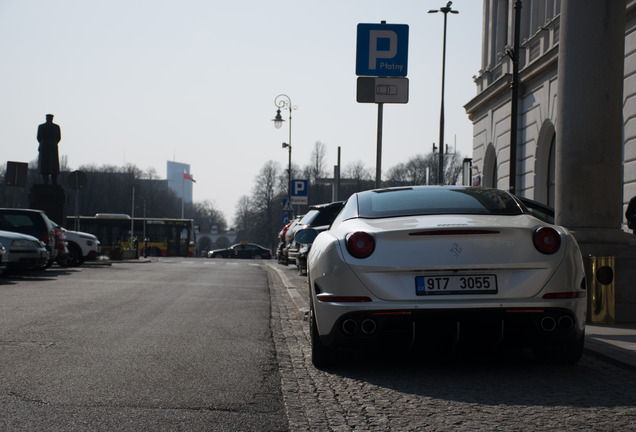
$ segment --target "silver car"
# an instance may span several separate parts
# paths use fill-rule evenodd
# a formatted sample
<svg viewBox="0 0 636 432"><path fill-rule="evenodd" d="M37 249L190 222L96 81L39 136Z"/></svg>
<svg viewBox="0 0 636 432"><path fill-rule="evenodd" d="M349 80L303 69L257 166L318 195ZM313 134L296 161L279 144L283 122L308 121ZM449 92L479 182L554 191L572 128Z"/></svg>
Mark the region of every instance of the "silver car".
<svg viewBox="0 0 636 432"><path fill-rule="evenodd" d="M45 246L41 241L34 237L29 235L7 231L0 231L0 243L6 248L7 262L8 269L21 270L40 269L46 267L49 255Z"/></svg>

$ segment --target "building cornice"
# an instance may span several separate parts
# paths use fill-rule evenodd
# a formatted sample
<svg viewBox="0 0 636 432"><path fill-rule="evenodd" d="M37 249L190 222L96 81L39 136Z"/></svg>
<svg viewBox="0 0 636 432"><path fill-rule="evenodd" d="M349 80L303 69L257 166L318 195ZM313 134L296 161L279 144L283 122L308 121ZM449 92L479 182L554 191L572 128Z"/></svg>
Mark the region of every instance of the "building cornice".
<svg viewBox="0 0 636 432"><path fill-rule="evenodd" d="M511 96L510 84L511 80L511 74L503 74L500 78L471 100L464 107L471 121L476 113L480 111L483 106L492 106L494 100L501 99L509 99ZM535 77L543 75L547 71L557 67L559 47L557 43L543 55L525 67L520 72L520 84L523 96L524 85L534 79Z"/></svg>
<svg viewBox="0 0 636 432"><path fill-rule="evenodd" d="M491 106L494 100L502 97L503 92L510 92L511 74L504 74L493 83L487 87L487 88L472 99L464 107L470 120L473 121L474 116L480 109L483 105Z"/></svg>

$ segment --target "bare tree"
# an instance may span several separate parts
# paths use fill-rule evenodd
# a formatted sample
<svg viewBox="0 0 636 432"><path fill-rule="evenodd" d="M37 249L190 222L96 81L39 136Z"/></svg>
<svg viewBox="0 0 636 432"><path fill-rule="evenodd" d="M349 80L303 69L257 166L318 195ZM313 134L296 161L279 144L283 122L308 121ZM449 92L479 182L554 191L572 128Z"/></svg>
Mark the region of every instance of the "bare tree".
<svg viewBox="0 0 636 432"><path fill-rule="evenodd" d="M311 156L310 164L307 167L305 171L306 177L311 183L315 183L317 178L325 177L327 175L326 170L325 164L326 152L326 145L318 140L314 146Z"/></svg>
<svg viewBox="0 0 636 432"><path fill-rule="evenodd" d="M213 202L209 200L206 200L202 202L193 203L193 219L196 225L198 225L201 232L209 232L216 228L220 232L226 232L227 224L223 215L215 206Z"/></svg>
<svg viewBox="0 0 636 432"><path fill-rule="evenodd" d="M236 205L236 211L234 219L234 225L238 235L240 239L243 239L243 233L250 231L251 222L250 218L251 210L251 199L247 196L241 196L238 201Z"/></svg>
<svg viewBox="0 0 636 432"><path fill-rule="evenodd" d="M439 168L437 153L429 153L425 155L416 155L404 163L400 163L388 170L385 179L386 186L413 185L436 184L437 182ZM463 159L461 153L457 152L452 154L446 154L444 162L444 184L448 185L452 185L456 184L461 173Z"/></svg>
<svg viewBox="0 0 636 432"><path fill-rule="evenodd" d="M253 241L259 242L263 245L272 249L276 246L276 237L274 233L278 226L274 226L274 221L280 213L280 206L276 206L275 202L281 199L276 187L279 176L280 166L277 162L272 161L268 161L261 170L256 178L256 184L253 191L252 198L253 209L263 216L257 220L255 228L258 230L253 233L254 237ZM277 211L275 216L275 210Z"/></svg>
<svg viewBox="0 0 636 432"><path fill-rule="evenodd" d="M290 177L288 173L289 169L286 165L286 168L279 174L278 181L278 188L285 197L289 196L289 186L290 188L289 181ZM295 179L300 177L299 176L304 173L302 172L298 165L292 163L291 172L291 179Z"/></svg>
<svg viewBox="0 0 636 432"><path fill-rule="evenodd" d="M343 170L341 174L341 177L349 179L359 180L374 180L374 175L371 169L365 166L361 160L349 163Z"/></svg>
<svg viewBox="0 0 636 432"><path fill-rule="evenodd" d="M154 167L150 167L144 172L142 173L143 177L141 178L145 178L151 180L155 179L159 177L155 168Z"/></svg>

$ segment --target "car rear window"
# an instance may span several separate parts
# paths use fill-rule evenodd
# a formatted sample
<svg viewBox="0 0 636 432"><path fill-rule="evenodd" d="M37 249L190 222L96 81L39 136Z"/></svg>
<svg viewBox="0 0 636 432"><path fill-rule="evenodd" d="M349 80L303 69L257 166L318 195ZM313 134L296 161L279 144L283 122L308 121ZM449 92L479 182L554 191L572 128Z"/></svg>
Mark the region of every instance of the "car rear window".
<svg viewBox="0 0 636 432"><path fill-rule="evenodd" d="M304 217L300 220L299 225L311 224L312 222L319 213L320 212L316 209L312 209L306 213Z"/></svg>
<svg viewBox="0 0 636 432"><path fill-rule="evenodd" d="M313 227L322 226L327 226L331 224L335 218L342 207L342 203L334 203L334 204L325 206L318 209L311 209L303 218L300 223L300 225L308 225Z"/></svg>
<svg viewBox="0 0 636 432"><path fill-rule="evenodd" d="M28 234L39 238L42 231L42 227L36 215L21 213L6 213L1 215L0 216L0 229Z"/></svg>
<svg viewBox="0 0 636 432"><path fill-rule="evenodd" d="M368 191L359 194L359 217L374 218L416 215L458 214L515 215L523 213L520 207L510 194L496 189L474 188L414 187L416 188L402 188Z"/></svg>

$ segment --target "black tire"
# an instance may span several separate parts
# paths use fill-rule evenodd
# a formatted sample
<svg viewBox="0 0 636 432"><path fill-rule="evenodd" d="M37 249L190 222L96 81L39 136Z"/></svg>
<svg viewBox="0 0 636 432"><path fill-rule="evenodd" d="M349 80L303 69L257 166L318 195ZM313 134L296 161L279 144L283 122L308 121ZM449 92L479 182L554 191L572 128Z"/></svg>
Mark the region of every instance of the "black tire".
<svg viewBox="0 0 636 432"><path fill-rule="evenodd" d="M311 353L311 359L314 366L319 369L323 369L335 365L336 363L335 349L324 345L319 336L314 314L313 309L310 312L310 321Z"/></svg>
<svg viewBox="0 0 636 432"><path fill-rule="evenodd" d="M70 253L67 253L62 256L58 257L56 261L60 266L61 267L70 267L72 264L72 257Z"/></svg>
<svg viewBox="0 0 636 432"><path fill-rule="evenodd" d="M70 266L76 267L82 265L84 261L84 258L79 247L79 246L74 243L68 243L68 247L70 260L71 261Z"/></svg>
<svg viewBox="0 0 636 432"><path fill-rule="evenodd" d="M583 353L584 347L585 332L583 332L580 338L577 340L557 345L535 347L533 351L535 358L542 362L552 364L570 365L578 362L581 358Z"/></svg>

